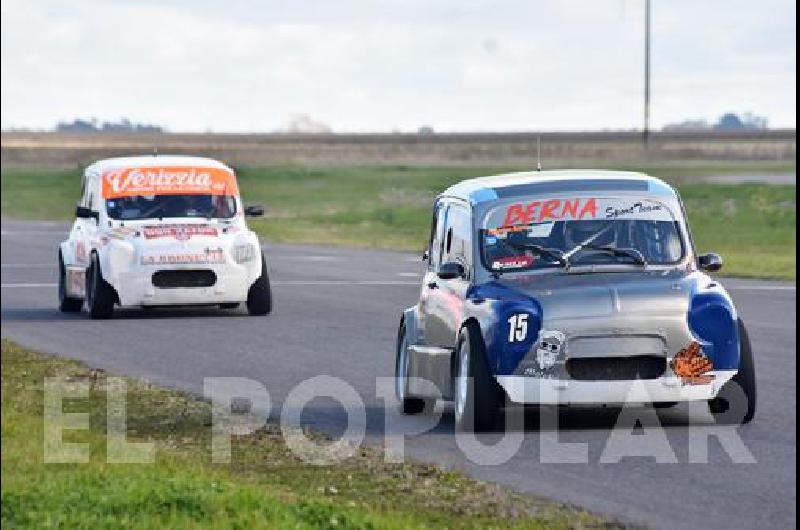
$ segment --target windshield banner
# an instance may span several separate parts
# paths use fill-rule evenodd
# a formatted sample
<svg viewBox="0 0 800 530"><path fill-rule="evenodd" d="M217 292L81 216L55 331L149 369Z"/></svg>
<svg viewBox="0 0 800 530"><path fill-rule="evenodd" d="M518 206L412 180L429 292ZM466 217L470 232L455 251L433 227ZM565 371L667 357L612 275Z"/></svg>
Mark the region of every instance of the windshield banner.
<svg viewBox="0 0 800 530"><path fill-rule="evenodd" d="M559 198L535 200L530 202L519 202L495 209L487 218L486 228L498 228L547 222L573 220L605 220L628 219L664 221L674 220L671 213L666 206L655 201L633 198L604 198L582 197L573 199L567 198Z"/></svg>
<svg viewBox="0 0 800 530"><path fill-rule="evenodd" d="M110 199L133 196L172 195L239 195L235 177L232 172L219 168L173 167L138 167L136 168L122 168L111 170L103 174L102 191L104 199Z"/></svg>

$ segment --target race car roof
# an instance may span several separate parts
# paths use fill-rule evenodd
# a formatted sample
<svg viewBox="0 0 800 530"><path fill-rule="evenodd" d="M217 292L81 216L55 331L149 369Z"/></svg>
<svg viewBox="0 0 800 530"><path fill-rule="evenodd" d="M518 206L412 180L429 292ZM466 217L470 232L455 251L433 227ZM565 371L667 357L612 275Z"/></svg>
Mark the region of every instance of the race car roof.
<svg viewBox="0 0 800 530"><path fill-rule="evenodd" d="M469 179L454 185L443 192L441 196L457 197L475 204L505 198L546 193L553 193L569 191L583 192L610 191L637 191L647 194L675 197L675 192L671 186L659 179L641 173L621 171L595 170L551 170L512 173Z"/></svg>
<svg viewBox="0 0 800 530"><path fill-rule="evenodd" d="M216 160L208 158L202 157L179 155L145 155L143 156L135 156L111 158L98 161L87 167L86 174L102 174L109 170L121 168L156 167L189 167L222 169L233 173L233 170L224 164Z"/></svg>

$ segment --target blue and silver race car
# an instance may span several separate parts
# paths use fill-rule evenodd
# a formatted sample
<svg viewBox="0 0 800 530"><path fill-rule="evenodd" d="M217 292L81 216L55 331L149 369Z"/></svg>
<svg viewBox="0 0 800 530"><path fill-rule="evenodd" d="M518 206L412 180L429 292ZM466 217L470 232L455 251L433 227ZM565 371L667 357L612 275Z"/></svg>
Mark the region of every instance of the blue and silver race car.
<svg viewBox="0 0 800 530"><path fill-rule="evenodd" d="M466 180L449 188L435 200L425 274L418 304L404 311L398 332L395 388L405 414L420 413L436 398L452 399L458 429L483 429L493 427L506 404L604 404L649 403L661 407L687 401L707 401L717 420L749 423L755 413L756 391L753 360L747 332L728 293L718 281L707 274L721 269L723 260L716 254L697 255L680 196L662 180L638 173L572 170L517 173Z"/></svg>

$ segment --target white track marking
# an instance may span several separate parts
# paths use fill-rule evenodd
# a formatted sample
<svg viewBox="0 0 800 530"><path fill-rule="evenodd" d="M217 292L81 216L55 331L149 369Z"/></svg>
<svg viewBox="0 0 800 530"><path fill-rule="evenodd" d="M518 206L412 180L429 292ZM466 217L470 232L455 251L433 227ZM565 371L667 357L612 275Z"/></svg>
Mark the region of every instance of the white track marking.
<svg viewBox="0 0 800 530"><path fill-rule="evenodd" d="M0 285L3 288L53 288L59 285L56 283L4 283Z"/></svg>
<svg viewBox="0 0 800 530"><path fill-rule="evenodd" d="M756 321L745 319L744 322L747 328L756 330L761 329L785 330L792 329L792 325L785 325Z"/></svg>
<svg viewBox="0 0 800 530"><path fill-rule="evenodd" d="M416 272L399 272L398 274L397 272L397 276L404 277L421 277L421 274Z"/></svg>
<svg viewBox="0 0 800 530"><path fill-rule="evenodd" d="M732 286L727 286L728 290L733 291L741 290L764 291L796 291L796 286L791 286L787 285L783 286L757 285L736 285Z"/></svg>
<svg viewBox="0 0 800 530"><path fill-rule="evenodd" d="M327 285L334 286L391 286L418 285L418 282L401 281L367 280L360 281L342 280L291 280L289 281L272 281L270 284L280 286L301 286L305 285L316 286L323 286ZM57 287L58 283L4 283L0 285L3 288L52 288Z"/></svg>
<svg viewBox="0 0 800 530"><path fill-rule="evenodd" d="M363 286L418 285L419 282L414 281L388 280L279 280L271 282L274 285L342 285ZM731 291L742 290L777 291L796 291L796 286L772 286L750 285L744 285L742 286L730 287ZM31 288L56 287L58 283L4 283L1 288ZM398 276L409 277L419 277L419 273L397 273ZM50 267L51 265L19 265L18 268L28 268L34 266ZM2 267L8 267L4 263Z"/></svg>
<svg viewBox="0 0 800 530"><path fill-rule="evenodd" d="M295 280L289 280L287 281L272 281L271 285L330 285L335 286L339 285L344 286L382 286L405 285L418 285L419 282L382 280Z"/></svg>
<svg viewBox="0 0 800 530"><path fill-rule="evenodd" d="M57 231L13 231L2 230L0 233L1 236L14 236L21 235L25 236L34 235L53 235L66 236L69 232L69 230Z"/></svg>
<svg viewBox="0 0 800 530"><path fill-rule="evenodd" d="M315 255L305 255L283 254L266 251L265 254L272 259L282 259L294 261L324 262L330 262L343 261L342 257L335 256Z"/></svg>

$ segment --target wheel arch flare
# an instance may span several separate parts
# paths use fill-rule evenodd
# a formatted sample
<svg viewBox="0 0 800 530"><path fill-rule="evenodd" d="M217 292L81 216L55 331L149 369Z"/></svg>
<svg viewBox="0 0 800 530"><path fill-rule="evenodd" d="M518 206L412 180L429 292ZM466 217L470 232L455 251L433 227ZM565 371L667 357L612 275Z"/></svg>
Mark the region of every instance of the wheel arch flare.
<svg viewBox="0 0 800 530"><path fill-rule="evenodd" d="M531 349L538 338L543 322L543 312L541 304L532 296L521 296L519 292L495 282L485 284L471 288L467 295L470 317L478 322L484 342L487 359L491 372L496 376L513 374L518 365Z"/></svg>
<svg viewBox="0 0 800 530"><path fill-rule="evenodd" d="M695 283L691 295L687 319L690 330L702 345L704 352L712 361L715 369L720 370L734 370L739 368L740 348L740 342L738 326L738 316L732 300L722 286L713 281L705 282L701 281Z"/></svg>

